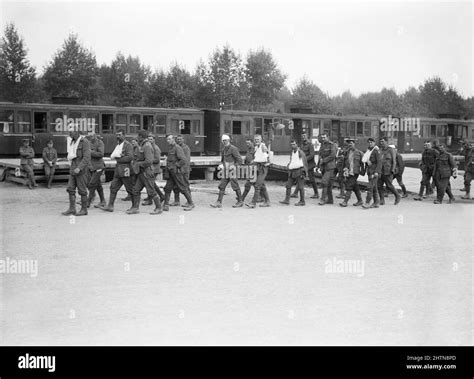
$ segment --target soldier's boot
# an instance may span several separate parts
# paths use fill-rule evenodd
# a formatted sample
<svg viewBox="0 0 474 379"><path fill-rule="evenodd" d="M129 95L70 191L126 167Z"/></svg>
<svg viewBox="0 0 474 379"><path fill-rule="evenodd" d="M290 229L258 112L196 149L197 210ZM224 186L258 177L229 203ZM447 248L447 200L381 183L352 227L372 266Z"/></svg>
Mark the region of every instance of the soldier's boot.
<svg viewBox="0 0 474 379"><path fill-rule="evenodd" d="M224 190L220 190L219 192L217 201L215 203L211 203L210 206L214 208L222 208L222 200L224 196L225 191Z"/></svg>
<svg viewBox="0 0 474 379"><path fill-rule="evenodd" d="M76 198L75 194L69 194L69 209L63 212L62 211L62 215L68 216L71 215L76 215L76 206L75 202Z"/></svg>
<svg viewBox="0 0 474 379"><path fill-rule="evenodd" d="M152 202L153 201L155 205L155 209L151 212L149 213L152 215L157 215L162 213L163 212L162 210L161 203L160 199L158 195L156 195L156 196L152 198Z"/></svg>
<svg viewBox="0 0 474 379"><path fill-rule="evenodd" d="M465 188L466 192L465 196L461 196L461 199L465 199L469 200L471 199L470 192L471 187L470 185L466 185Z"/></svg>
<svg viewBox="0 0 474 379"><path fill-rule="evenodd" d="M347 190L345 194L343 202L339 204L342 207L347 207L348 203L348 202L350 199L352 192L352 191Z"/></svg>
<svg viewBox="0 0 474 379"><path fill-rule="evenodd" d="M327 190L327 204L334 204L332 188L333 187L328 185ZM344 187L345 189L345 186Z"/></svg>
<svg viewBox="0 0 474 379"><path fill-rule="evenodd" d="M394 205L396 205L400 202L401 198L401 196L398 192L398 191L395 190L395 198Z"/></svg>
<svg viewBox="0 0 474 379"><path fill-rule="evenodd" d="M156 183L155 181L154 183L154 188L157 193L159 197L161 202L165 201L164 200L164 194L162 190L160 189Z"/></svg>
<svg viewBox="0 0 474 379"><path fill-rule="evenodd" d="M420 187L418 195L417 194L414 198L414 200L421 201L423 200L423 194L425 187L422 183L420 186Z"/></svg>
<svg viewBox="0 0 474 379"><path fill-rule="evenodd" d="M32 181L28 176L26 184L27 185L29 189L34 189L33 184L32 186Z"/></svg>
<svg viewBox="0 0 474 379"><path fill-rule="evenodd" d="M335 197L338 198L345 198L345 185L343 181L341 181L340 184L340 189L339 194Z"/></svg>
<svg viewBox="0 0 474 379"><path fill-rule="evenodd" d="M191 211L194 207L195 209L195 205L193 202L192 197L190 191L185 191L183 194L187 201L187 206L182 209L185 211Z"/></svg>
<svg viewBox="0 0 474 379"><path fill-rule="evenodd" d="M103 188L101 185L100 187L98 187L97 191L99 195L100 201L98 204L94 205L95 208L99 208L106 205L107 203L106 204Z"/></svg>
<svg viewBox="0 0 474 379"><path fill-rule="evenodd" d="M298 190L296 187L295 189L291 195L290 198L297 198L298 196Z"/></svg>
<svg viewBox="0 0 474 379"><path fill-rule="evenodd" d="M163 207L162 206L163 211L169 211L169 204L170 194L169 192L165 192L165 195Z"/></svg>
<svg viewBox="0 0 474 379"><path fill-rule="evenodd" d="M131 195L129 193L126 197L121 199L123 201L131 201L132 199Z"/></svg>
<svg viewBox="0 0 474 379"><path fill-rule="evenodd" d="M141 211L139 211L140 199L140 194L136 195L133 195L132 198L132 207L125 212L130 215L133 214L137 214Z"/></svg>
<svg viewBox="0 0 474 379"><path fill-rule="evenodd" d="M374 208L378 208L380 204L381 200L381 198L378 192L375 192L373 196L374 200L373 204L369 207Z"/></svg>
<svg viewBox="0 0 474 379"><path fill-rule="evenodd" d="M322 193L321 198L318 204L321 205L325 205L327 202L327 185L323 185L322 188Z"/></svg>
<svg viewBox="0 0 474 379"><path fill-rule="evenodd" d="M408 196L406 186L403 184L400 185L400 186L402 190L402 194L401 196L402 198L406 198Z"/></svg>
<svg viewBox="0 0 474 379"><path fill-rule="evenodd" d="M262 190L263 204L258 205L261 207L270 207L270 202L267 188L265 186Z"/></svg>
<svg viewBox="0 0 474 379"><path fill-rule="evenodd" d="M174 202L169 206L180 206L179 193L179 191L175 191L174 194Z"/></svg>
<svg viewBox="0 0 474 379"><path fill-rule="evenodd" d="M243 203L250 190L250 188L245 188L241 198L242 203Z"/></svg>
<svg viewBox="0 0 474 379"><path fill-rule="evenodd" d="M296 203L295 206L305 206L304 189L305 188L300 188L299 192L300 194L300 198L299 202Z"/></svg>
<svg viewBox="0 0 474 379"><path fill-rule="evenodd" d="M370 204L372 199L373 193L372 191L368 190L367 193L366 201L365 202L362 206L365 210L366 209L370 208Z"/></svg>
<svg viewBox="0 0 474 379"><path fill-rule="evenodd" d="M33 185L34 187L38 187L38 185L34 176L33 174L31 177L32 186Z"/></svg>
<svg viewBox="0 0 474 379"><path fill-rule="evenodd" d="M314 195L310 197L313 199L319 199L319 195L317 185L317 183L312 183L313 191L314 191Z"/></svg>
<svg viewBox="0 0 474 379"><path fill-rule="evenodd" d="M49 176L47 184L47 188L50 189L52 186L53 176L51 176L53 175Z"/></svg>
<svg viewBox="0 0 474 379"><path fill-rule="evenodd" d="M152 197L151 199L148 195L141 204L141 205L145 206L152 205L153 203Z"/></svg>
<svg viewBox="0 0 474 379"><path fill-rule="evenodd" d="M450 187L449 186L446 190L446 194L447 193L449 198L448 203L452 203L455 202L455 199Z"/></svg>
<svg viewBox="0 0 474 379"><path fill-rule="evenodd" d="M286 188L286 192L285 199L282 201L280 201L281 204L288 205L290 204L291 188Z"/></svg>
<svg viewBox="0 0 474 379"><path fill-rule="evenodd" d="M358 188L354 190L355 196L356 194L357 202L352 205L354 206L359 206L363 205L363 202L361 193L359 188Z"/></svg>
<svg viewBox="0 0 474 379"><path fill-rule="evenodd" d="M378 194L379 200L379 204L381 205L385 205L384 194L384 190L379 188Z"/></svg>
<svg viewBox="0 0 474 379"><path fill-rule="evenodd" d="M80 211L75 215L77 216L83 216L88 214L89 199L87 195L81 195L81 207Z"/></svg>
<svg viewBox="0 0 474 379"><path fill-rule="evenodd" d="M95 198L94 193L93 194L90 190L89 193L89 195L87 197L87 208L90 208L91 204L92 205Z"/></svg>
<svg viewBox="0 0 474 379"><path fill-rule="evenodd" d="M242 207L243 205L242 195L240 189L235 190L237 197L237 203L233 205L233 209L234 208Z"/></svg>
<svg viewBox="0 0 474 379"><path fill-rule="evenodd" d="M110 193L109 202L107 206L101 206L98 208L104 211L113 212L114 210L114 204L117 194L115 193Z"/></svg>

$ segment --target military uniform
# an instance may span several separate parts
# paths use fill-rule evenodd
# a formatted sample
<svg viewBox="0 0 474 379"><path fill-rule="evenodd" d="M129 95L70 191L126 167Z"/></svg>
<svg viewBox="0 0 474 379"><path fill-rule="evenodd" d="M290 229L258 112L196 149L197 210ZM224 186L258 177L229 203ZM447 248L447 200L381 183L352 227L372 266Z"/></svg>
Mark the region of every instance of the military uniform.
<svg viewBox="0 0 474 379"><path fill-rule="evenodd" d="M308 172L308 165L305 153L301 149L297 148L297 150L292 150L290 154L290 161L287 167L289 168L288 179L286 185L286 193L285 200L279 202L288 205L290 200L291 190L292 185L296 184L296 190L300 195L300 201L294 205L299 206L305 206L304 190L304 186L305 178Z"/></svg>
<svg viewBox="0 0 474 379"><path fill-rule="evenodd" d="M319 161L318 162L318 167L321 171L322 175L322 194L321 198L320 205L329 204L333 204L333 198L332 189L333 181L335 176L336 164L336 154L337 150L335 144L330 141L326 141L321 144Z"/></svg>
<svg viewBox="0 0 474 379"><path fill-rule="evenodd" d="M367 162L364 162L365 171L368 176L368 184L366 202L363 206L365 208L374 207L372 208L377 208L380 202L378 190L378 181L380 177L382 169L382 163L381 156L379 150L376 145L372 150L369 147L367 151L371 151L369 158ZM373 198L374 203L370 207L370 203Z"/></svg>
<svg viewBox="0 0 474 379"><path fill-rule="evenodd" d="M184 154L186 158L186 163L181 169L181 170L183 174L183 179L186 184L188 188L189 191L190 189L190 185L189 180L191 168L191 151L188 145L186 145L183 141L182 145L178 144L183 150ZM176 186L173 190L174 193L175 203L170 205L176 205L176 206L180 204L179 195L179 190Z"/></svg>
<svg viewBox="0 0 474 379"><path fill-rule="evenodd" d="M244 160L244 164L249 166L254 159L255 153L255 148L253 145L249 147L248 146ZM256 184L251 182L250 178L247 178L247 179L244 186L244 191L241 198L242 202L244 201L252 186Z"/></svg>
<svg viewBox="0 0 474 379"><path fill-rule="evenodd" d="M270 207L270 202L268 192L265 184L265 180L268 173L269 160L268 159L268 150L265 144L262 141L259 146L255 146L254 152L254 164L258 167L256 168L257 174L256 178L254 196L251 202L247 206L254 209L260 197L261 193L264 199L264 203L259 206L264 207Z"/></svg>
<svg viewBox="0 0 474 379"><path fill-rule="evenodd" d="M55 173L57 158L58 158L57 151L54 147L50 148L46 146L43 150L42 156L44 164L43 167L44 167L45 175L47 179L47 184L48 188L51 188L51 184Z"/></svg>
<svg viewBox="0 0 474 379"><path fill-rule="evenodd" d="M33 159L35 155L34 149L30 146L24 147L26 146L21 146L19 150L20 158L21 156L20 163L21 169L26 172L27 178L27 184L30 189L32 186L36 187L37 185L34 175L34 163Z"/></svg>
<svg viewBox="0 0 474 379"><path fill-rule="evenodd" d="M303 141L300 149L304 152L306 158L308 169L308 175L309 181L313 189L314 195L310 198L315 198L316 200L319 196L314 170L316 166L315 157L315 149L313 144L308 140ZM297 197L297 187L291 197Z"/></svg>
<svg viewBox="0 0 474 379"><path fill-rule="evenodd" d="M236 191L237 198L237 202L233 207L238 207L242 206L242 196L239 184L237 178L231 176L231 170L237 168L234 166L240 166L242 163L242 158L240 154L239 150L235 145L229 144L228 146L224 146L221 156L222 177L219 186L218 185L219 193L218 198L216 203L210 205L217 208L221 207L223 197L225 193L225 189L230 182L232 190Z"/></svg>
<svg viewBox="0 0 474 379"><path fill-rule="evenodd" d="M344 192L345 194L345 178L343 173L345 157L347 152L347 147L342 147L344 148L338 148L336 154L336 169L335 173L337 181L339 185L340 193L335 197L339 198L343 198L345 197Z"/></svg>
<svg viewBox="0 0 474 379"><path fill-rule="evenodd" d="M414 198L416 200L422 200L425 189L426 187L426 195L429 195L431 192L431 186L430 182L433 177L433 172L436 158L439 154L439 151L433 148L425 148L422 154L421 162L420 162L419 166L422 172L422 179L420 183L419 195Z"/></svg>
<svg viewBox="0 0 474 379"><path fill-rule="evenodd" d="M463 150L464 158L464 166L465 170L464 179L464 184L466 192L466 195L461 197L461 198L466 199L471 199L470 194L471 184L472 178L474 175L473 149L469 143L469 146L465 146Z"/></svg>
<svg viewBox="0 0 474 379"><path fill-rule="evenodd" d="M92 203L96 189L100 199L100 203L95 207L103 206L105 205L105 201L103 188L100 179L103 172L105 168L104 159L103 161L104 153L104 144L100 138L96 137L90 141L89 139L91 151L91 159L89 167L90 173L90 178L88 186L89 193L89 197L88 199L89 205Z"/></svg>
<svg viewBox="0 0 474 379"><path fill-rule="evenodd" d="M403 196L404 197L408 196L407 195L407 191L402 178L405 166L404 163L403 158L401 154L397 152L396 155L396 162L397 162L395 170L394 179L396 179L398 183L402 190Z"/></svg>
<svg viewBox="0 0 474 379"><path fill-rule="evenodd" d="M438 156L435 161L434 170L434 175L437 188L437 200L434 202L441 204L445 193L448 193L451 202L454 198L451 192L449 180L453 172L456 168L456 164L452 155L447 152L441 152Z"/></svg>
<svg viewBox="0 0 474 379"><path fill-rule="evenodd" d="M399 203L400 199L400 196L392 184L393 176L396 171L396 155L395 150L390 147L386 146L380 150L382 166L381 176L378 181L380 200L380 204L382 205L385 203L384 198L384 192L383 187L385 183L385 185L389 191L393 193L395 197L395 205Z"/></svg>
<svg viewBox="0 0 474 379"><path fill-rule="evenodd" d="M357 202L352 205L357 206L362 205L362 198L359 186L357 181L359 175L365 175L365 170L364 166L362 162L363 153L359 150L355 148L348 148L344 156L343 166L342 170L345 181L345 187L346 191L344 197L344 201L339 205L345 207L350 199L353 190L357 198Z"/></svg>
<svg viewBox="0 0 474 379"><path fill-rule="evenodd" d="M164 201L164 194L162 190L160 189L156 183L156 179L159 174L162 173L161 166L160 167L161 159L161 151L159 147L156 143L152 142L149 143L151 144L153 151L153 159L152 168L154 176L154 183L153 181L154 188L156 192L160 198L160 201ZM152 198L148 197L145 200L142 204L143 205L149 205L153 204Z"/></svg>

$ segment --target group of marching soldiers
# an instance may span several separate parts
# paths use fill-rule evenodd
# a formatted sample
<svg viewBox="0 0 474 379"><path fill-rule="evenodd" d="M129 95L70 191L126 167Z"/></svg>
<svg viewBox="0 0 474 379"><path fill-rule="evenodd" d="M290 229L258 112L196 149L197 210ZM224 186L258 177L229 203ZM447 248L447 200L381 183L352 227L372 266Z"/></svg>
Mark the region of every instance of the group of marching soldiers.
<svg viewBox="0 0 474 379"><path fill-rule="evenodd" d="M164 192L156 185L156 178L162 172L160 165L161 152L152 133L140 129L137 137L128 142L123 129L116 132L117 143L111 157L116 163L113 179L110 184L110 195L107 203L100 177L105 169L104 159L104 144L99 136L93 132L83 135L76 131L70 131L67 145L68 159L70 163L70 173L67 189L69 196L69 207L62 215L87 215L97 192L100 202L93 207L112 213L118 192L123 185L129 196L121 200L131 201L131 205L126 214L139 214L141 191L145 188L148 196L141 205L155 205L151 214L156 215L169 210L169 206L180 206L179 195L183 194L187 202L182 206L185 211L191 211L195 206L192 199L189 180L191 168L190 149L184 142L183 136L166 135L167 149ZM395 206L408 194L402 178L404 167L403 158L385 138L380 138L378 146L374 138L368 138L368 148L364 153L356 148L356 140L348 138L344 140L344 146L339 147L324 133L319 136L321 144L317 163L315 149L307 134L303 132L301 147L292 139L285 199L279 202L288 206L291 198L300 196L296 206L305 206L305 181L309 180L314 193L311 198L320 200L319 205L334 204L333 181L339 181L340 192L337 198L342 198L341 207L347 207L353 191L357 200L353 205L366 209L375 208L385 204L385 188L395 196ZM221 169L227 174L229 166L250 165L255 168L256 175L253 179L247 178L242 193L236 176L224 175L218 187L220 193L215 203L209 204L215 208L221 208L226 187L229 183L236 194L235 208L245 205L252 209L260 202L260 207L270 207L270 200L265 182L270 163L269 151L259 134L246 140L247 150L243 160L238 148L232 144L229 135L222 135ZM450 203L454 201L449 179L457 176L457 167L453 157L437 140L426 140L420 166L422 177L419 193L413 199L420 201L433 193L433 186L437 189L435 204L441 204L446 192ZM470 199L470 183L474 174L473 149L469 141L464 140L461 152L465 159L464 192L463 199ZM33 172L34 151L26 138L20 148L21 167L27 173L28 185L31 189L37 186ZM43 150L43 159L48 188L50 188L58 155L51 140ZM364 203L358 181L358 177L368 175L367 195ZM321 196L319 192L315 176L317 172L321 177ZM76 188L80 198L81 209L76 211ZM253 186L254 193L250 202L243 203ZM402 190L401 196L392 183L395 178ZM170 204L171 192L174 192L174 202ZM295 192L290 192L295 184Z"/></svg>

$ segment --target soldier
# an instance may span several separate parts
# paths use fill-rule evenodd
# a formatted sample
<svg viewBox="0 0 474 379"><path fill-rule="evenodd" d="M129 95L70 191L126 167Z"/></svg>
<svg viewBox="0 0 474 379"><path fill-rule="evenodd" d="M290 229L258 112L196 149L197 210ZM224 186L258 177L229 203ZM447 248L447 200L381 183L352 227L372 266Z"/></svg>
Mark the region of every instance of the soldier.
<svg viewBox="0 0 474 379"><path fill-rule="evenodd" d="M186 163L181 169L183 173L183 178L190 192L190 187L189 180L191 168L191 151L188 145L184 143L184 138L181 134L176 137L176 144L182 148L186 158ZM169 206L180 206L179 194L179 190L176 186L173 191L174 193L174 197L175 201Z"/></svg>
<svg viewBox="0 0 474 379"><path fill-rule="evenodd" d="M465 171L464 178L464 183L466 194L460 198L470 200L471 198L470 194L471 184L472 178L474 174L473 149L471 143L467 140L464 140L463 144L464 166Z"/></svg>
<svg viewBox="0 0 474 379"><path fill-rule="evenodd" d="M392 183L393 179L393 176L396 171L396 155L395 150L389 147L387 138L383 136L380 140L380 145L381 149L380 151L382 163L382 167L381 176L378 181L380 200L380 204L384 205L385 203L383 191L383 185L385 184L388 190L394 194L395 198L394 204L397 205L400 201L401 197L395 189Z"/></svg>
<svg viewBox="0 0 474 379"><path fill-rule="evenodd" d="M108 205L100 208L105 211L112 212L114 211L114 203L118 192L123 184L130 197L133 191L134 182L131 163L134 158L133 153L133 145L125 139L125 132L123 129L119 129L116 134L117 144L110 157L112 159L116 159L116 167L115 167L113 179L110 184L110 195Z"/></svg>
<svg viewBox="0 0 474 379"><path fill-rule="evenodd" d="M177 187L187 200L187 204L183 207L185 211L191 211L195 206L192 199L190 189L187 184L182 171L182 167L186 165L187 161L183 149L177 145L173 135L167 135L166 140L169 145L168 155L166 162L168 177L164 190L165 190L165 202L163 206L164 211L169 211L169 203L170 195L174 188Z"/></svg>
<svg viewBox="0 0 474 379"><path fill-rule="evenodd" d="M152 166L153 171L154 175L154 183L153 181L154 188L160 198L160 202L164 202L164 194L161 190L156 183L157 176L162 172L160 164L161 162L161 151L159 147L155 141L155 136L151 133L148 134L148 139L152 147L154 156ZM141 205L145 206L153 204L153 200L148 196Z"/></svg>
<svg viewBox="0 0 474 379"><path fill-rule="evenodd" d="M27 178L27 185L29 189L33 189L33 187L37 187L38 185L36 182L34 175L34 163L33 159L35 155L34 149L29 145L29 139L22 139L23 145L20 147L19 152L21 158L20 163L21 169L26 172Z"/></svg>
<svg viewBox="0 0 474 379"><path fill-rule="evenodd" d="M138 152L138 146L139 148L138 142L136 137L130 138L130 142L132 147L132 160L136 160ZM135 184L136 180L136 176L130 165L130 176L132 185L132 189ZM132 193L127 193L127 196L121 199L123 201L132 201Z"/></svg>
<svg viewBox="0 0 474 379"><path fill-rule="evenodd" d="M355 194L358 201L352 205L355 206L359 206L363 204L362 198L359 186L357 180L359 175L365 175L364 165L362 161L363 153L359 150L355 148L355 139L346 139L347 149L344 155L343 170L343 174L346 182L345 185L346 190L343 203L338 204L342 207L347 207L347 204L350 199L353 190Z"/></svg>
<svg viewBox="0 0 474 379"><path fill-rule="evenodd" d="M144 130L139 130L138 135L138 145L136 157L131 162L132 169L136 175L136 181L133 187L132 194L132 208L131 208L125 212L130 215L139 213L140 197L142 189L145 187L149 198L151 198L155 205L155 209L149 214L153 215L157 215L162 213L161 203L158 195L154 188L155 178L152 166L154 159L154 155L153 148L148 139L148 132Z"/></svg>
<svg viewBox="0 0 474 379"><path fill-rule="evenodd" d="M88 186L89 193L88 200L88 207L92 204L95 194L96 189L100 199L100 203L93 206L96 208L105 207L106 205L103 188L100 179L103 172L105 168L104 159L103 161L104 153L104 144L100 138L93 132L89 132L88 139L90 144L91 154L91 159L89 167L90 173L90 178Z"/></svg>
<svg viewBox="0 0 474 379"><path fill-rule="evenodd" d="M288 170L289 168L288 179L286 185L286 195L284 200L279 202L282 204L289 205L290 201L291 188L293 184L296 184L296 189L300 195L300 200L294 206L305 206L304 191L305 178L308 174L308 165L305 153L300 149L299 149L295 140L291 140L291 147L290 160L287 166Z"/></svg>
<svg viewBox="0 0 474 379"><path fill-rule="evenodd" d="M251 163L254 159L255 152L255 148L253 140L251 138L247 138L246 141L247 150L244 162L245 165L250 165ZM250 178L247 178L246 183L245 181L244 191L241 199L243 203L245 199L249 192L252 185L253 185L255 189L255 182L251 182ZM238 200L238 198L235 199Z"/></svg>
<svg viewBox="0 0 474 379"><path fill-rule="evenodd" d="M224 146L221 157L221 163L219 166L220 175L222 175L222 178L218 187L219 193L217 201L209 206L216 208L222 208L222 200L225 193L225 189L230 181L232 189L236 192L237 198L237 202L232 206L235 208L243 206L242 197L239 184L237 178L232 176L235 173L238 165L239 167L242 163L242 158L238 148L230 143L230 137L225 134L222 137L222 143Z"/></svg>
<svg viewBox="0 0 474 379"><path fill-rule="evenodd" d="M44 168L45 174L47 181L47 188L51 188L52 183L56 167L57 157L58 159L57 150L53 146L53 140L49 140L46 147L43 150L42 156L44 163Z"/></svg>
<svg viewBox="0 0 474 379"><path fill-rule="evenodd" d="M343 173L345 156L347 151L347 145L345 141L341 149L341 147L337 147L337 143L335 143L337 149L336 154L336 169L335 173L339 186L340 193L335 197L337 198L344 198L345 196L345 178Z"/></svg>
<svg viewBox="0 0 474 379"><path fill-rule="evenodd" d="M324 132L321 136L321 142L320 155L317 166L320 171L322 175L322 194L321 199L319 205L331 204L335 203L333 201L332 186L335 174L336 164L336 154L337 150L335 144L329 140L328 135Z"/></svg>
<svg viewBox="0 0 474 379"><path fill-rule="evenodd" d="M264 199L264 203L259 205L261 207L270 207L270 201L267 189L265 184L265 180L268 173L269 161L269 152L266 146L262 141L261 135L255 135L254 138L255 149L254 160L250 163L257 166L257 176L255 186L254 196L252 200L249 204L245 204L250 208L255 208L260 194L261 193Z"/></svg>
<svg viewBox="0 0 474 379"><path fill-rule="evenodd" d="M362 162L365 166L364 167L366 172L368 176L368 184L366 202L362 207L365 209L372 208L378 208L379 206L378 181L381 173L382 167L382 163L379 148L377 147L373 138L368 138L368 149L364 154L362 158ZM374 202L371 206L370 204L372 197Z"/></svg>
<svg viewBox="0 0 474 379"><path fill-rule="evenodd" d="M308 173L309 181L313 188L314 194L311 198L315 199L319 199L319 195L316 181L314 173L314 170L316 166L315 159L315 150L314 146L309 139L306 132L301 134L302 142L301 149L305 154L308 166ZM298 192L298 187L297 185L291 197L293 198L297 198Z"/></svg>
<svg viewBox="0 0 474 379"><path fill-rule="evenodd" d="M82 216L88 214L87 207L88 203L87 190L87 185L89 178L89 166L91 158L90 144L88 140L76 130L71 130L69 133L70 138L67 139L67 158L70 163L70 174L67 187L67 191L69 194L69 209L61 213L66 216L71 215ZM76 215L76 206L75 202L76 198L76 187L81 199L81 210Z"/></svg>
<svg viewBox="0 0 474 379"><path fill-rule="evenodd" d="M406 199L407 195L408 197L406 188L403 182L403 178L402 178L405 166L404 163L402 155L398 152L394 144L389 146L395 151L396 155L396 165L394 177L397 181L402 190L402 194L401 197Z"/></svg>
<svg viewBox="0 0 474 379"><path fill-rule="evenodd" d="M431 186L430 181L433 176L433 171L436 158L439 154L438 150L431 148L431 143L428 139L424 143L424 150L422 154L421 163L420 161L419 166L422 172L422 178L418 195L414 197L414 200L422 201L424 197L423 194L426 187L426 195L429 195L431 191Z"/></svg>
<svg viewBox="0 0 474 379"><path fill-rule="evenodd" d="M441 204L445 193L448 193L449 199L449 203L452 203L454 201L454 197L451 192L449 180L452 175L455 179L457 176L457 171L456 164L452 155L446 151L445 147L442 143L439 147L439 152L441 153L437 156L434 167L434 176L437 188L437 198L434 202L434 204Z"/></svg>

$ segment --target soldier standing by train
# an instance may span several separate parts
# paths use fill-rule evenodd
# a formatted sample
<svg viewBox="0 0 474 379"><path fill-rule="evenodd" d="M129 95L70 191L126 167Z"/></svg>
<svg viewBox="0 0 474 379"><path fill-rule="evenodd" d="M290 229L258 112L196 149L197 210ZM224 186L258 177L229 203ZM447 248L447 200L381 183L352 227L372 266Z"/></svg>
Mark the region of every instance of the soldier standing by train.
<svg viewBox="0 0 474 379"><path fill-rule="evenodd" d="M424 150L422 154L421 163L420 161L419 166L422 172L422 178L418 195L414 197L414 200L422 201L424 197L423 194L426 188L426 195L429 195L431 192L431 184L430 182L432 178L434 179L433 172L436 159L439 154L438 150L431 147L431 143L428 139L424 143Z"/></svg>
<svg viewBox="0 0 474 379"><path fill-rule="evenodd" d="M55 172L57 159L58 157L57 150L53 146L53 140L49 140L46 147L43 149L42 158L43 158L45 175L47 180L47 188L51 188L52 183Z"/></svg>
<svg viewBox="0 0 474 379"><path fill-rule="evenodd" d="M317 167L321 171L322 177L322 195L320 200L319 205L332 204L334 203L333 199L332 188L334 177L335 177L336 161L335 162L337 149L334 143L330 141L327 134L323 133L321 136L321 143L320 154Z"/></svg>
<svg viewBox="0 0 474 379"><path fill-rule="evenodd" d="M261 135L255 135L254 138L255 150L254 159L251 163L257 165L257 176L255 186L254 196L250 203L246 205L250 208L255 208L260 194L264 197L264 203L259 205L261 207L270 207L270 201L267 188L266 189L265 180L268 173L269 159L269 152L266 146L262 141Z"/></svg>
<svg viewBox="0 0 474 379"><path fill-rule="evenodd" d="M186 158L186 163L181 169L183 173L183 178L187 186L190 192L190 185L189 181L191 168L191 151L188 145L184 143L184 138L181 134L176 137L176 144L182 148ZM180 204L179 194L179 190L176 186L173 190L174 194L174 203L170 204L170 206L179 206Z"/></svg>
<svg viewBox="0 0 474 379"><path fill-rule="evenodd" d="M69 209L61 213L66 216L71 215L82 216L88 214L87 207L88 203L87 190L87 186L89 178L89 166L91 158L91 154L89 141L82 135L80 135L79 131L74 130L69 132L69 137L67 143L67 158L70 163L70 174L67 187L67 191L69 195ZM76 198L76 187L81 199L81 210L76 215L76 206L75 202Z"/></svg>
<svg viewBox="0 0 474 379"><path fill-rule="evenodd" d="M176 186L187 200L187 204L183 207L185 211L191 211L195 206L192 199L190 189L183 176L182 167L186 165L186 157L182 148L177 145L173 135L167 135L166 140L169 145L168 155L166 161L166 165L168 178L164 189L165 191L165 201L163 207L164 212L169 210L169 201L171 193Z"/></svg>
<svg viewBox="0 0 474 379"><path fill-rule="evenodd" d="M434 204L441 204L445 193L447 193L449 197L449 203L452 203L454 201L454 197L451 192L449 180L452 175L455 179L457 176L457 169L456 164L452 155L446 151L445 147L442 143L439 147L439 152L441 153L437 156L434 167L434 175L437 188L437 198L434 202Z"/></svg>
<svg viewBox="0 0 474 379"><path fill-rule="evenodd" d="M393 179L393 176L396 171L396 155L395 150L389 147L387 138L383 136L380 140L382 168L381 176L378 181L380 201L381 206L385 204L383 188L384 183L388 190L394 194L395 198L394 204L397 205L400 201L401 197L395 189L392 183Z"/></svg>
<svg viewBox="0 0 474 379"><path fill-rule="evenodd" d="M403 182L403 178L402 178L405 166L404 163L402 155L398 152L394 144L389 146L395 151L396 155L396 165L394 177L397 181L402 190L402 198L406 198L408 196L407 193L406 187Z"/></svg>
<svg viewBox="0 0 474 379"><path fill-rule="evenodd" d="M101 139L99 139L95 132L89 132L88 139L90 144L91 154L91 159L89 167L90 173L90 177L88 185L89 194L88 199L88 207L92 204L95 194L96 189L100 199L100 203L93 206L96 208L104 207L106 204L103 188L100 179L104 169L105 169L105 166L103 158L104 156L104 144Z"/></svg>
<svg viewBox="0 0 474 379"><path fill-rule="evenodd" d="M152 168L154 176L154 183L153 181L154 188L160 198L160 201L163 202L164 200L164 194L161 190L156 183L157 176L162 172L160 165L161 161L161 151L158 145L156 144L154 135L151 133L148 134L148 139L152 147L153 151L153 159ZM142 205L146 206L153 204L153 200L149 196L143 201Z"/></svg>
<svg viewBox="0 0 474 379"><path fill-rule="evenodd" d="M116 167L115 167L113 179L110 184L110 195L108 205L99 208L105 211L112 212L114 211L114 203L118 192L123 184L131 199L134 183L131 165L131 161L133 160L133 145L125 139L125 132L123 129L119 129L116 134L117 144L110 157L112 159L116 159Z"/></svg>
<svg viewBox="0 0 474 379"><path fill-rule="evenodd" d="M20 161L20 166L22 170L26 172L27 178L27 185L29 189L34 189L32 188L38 186L35 180L33 166L34 168L34 163L33 159L35 155L34 149L29 145L29 139L22 139L23 145L19 149L19 153L21 158Z"/></svg>
<svg viewBox="0 0 474 379"><path fill-rule="evenodd" d="M238 148L230 143L230 137L224 134L222 137L222 142L224 146L221 157L221 163L219 166L219 172L222 177L219 186L218 185L219 192L217 201L209 206L216 208L222 208L222 200L225 193L225 189L230 181L232 189L236 192L237 198L237 203L232 206L235 208L243 206L241 190L237 178L231 176L236 172L237 166L242 165L242 158Z"/></svg>
<svg viewBox="0 0 474 379"><path fill-rule="evenodd" d="M471 184L472 178L474 174L473 149L471 143L467 140L464 140L463 145L464 165L465 172L464 177L464 183L466 194L460 198L470 200L471 198L470 194Z"/></svg>
<svg viewBox="0 0 474 379"><path fill-rule="evenodd" d="M358 201L352 205L354 206L359 206L363 204L361 193L357 180L360 175L365 175L364 164L362 163L363 153L359 150L355 148L355 139L346 139L347 149L344 155L343 170L343 174L346 182L345 185L346 190L343 203L338 204L342 207L347 207L353 190Z"/></svg>
<svg viewBox="0 0 474 379"><path fill-rule="evenodd" d="M345 140L342 147L338 147L337 143L335 143L337 149L336 154L336 169L335 173L337 181L339 185L339 194L335 198L345 198L345 182L346 178L345 178L343 173L345 157L347 152L348 147Z"/></svg>
<svg viewBox="0 0 474 379"><path fill-rule="evenodd" d="M367 192L366 203L361 206L365 209L374 208L378 208L380 203L378 191L378 181L380 177L382 168L382 162L380 154L379 149L376 145L374 138L368 138L368 143L369 145L367 150L364 154L362 158L362 162L365 166L364 167L366 172L368 176L368 185ZM373 204L371 205L369 204L373 198Z"/></svg>
<svg viewBox="0 0 474 379"><path fill-rule="evenodd" d="M253 141L251 138L247 138L246 141L247 150L246 153L244 160L244 165L250 165L252 161L253 162L255 154L255 146ZM250 178L247 178L246 183L245 181L244 191L241 199L243 203L250 190L253 184L255 189L255 182L251 182Z"/></svg>
<svg viewBox="0 0 474 379"><path fill-rule="evenodd" d="M287 166L288 170L289 170L287 183L286 184L286 195L284 200L279 202L282 204L289 205L290 201L291 188L293 184L296 184L296 188L295 191L298 191L300 195L300 200L294 206L305 206L304 189L305 179L308 175L308 165L305 153L300 149L299 149L295 140L291 140L291 147L290 160Z"/></svg>
<svg viewBox="0 0 474 379"><path fill-rule="evenodd" d="M319 195L316 181L315 177L314 170L316 166L315 159L315 149L309 138L307 137L307 133L302 133L301 137L302 141L301 149L305 154L307 162L308 168L308 175L309 181L313 189L314 195L310 197L313 199L319 199ZM291 198L297 198L298 194L298 185L291 196Z"/></svg>

